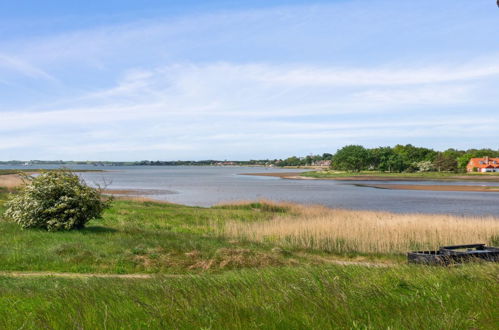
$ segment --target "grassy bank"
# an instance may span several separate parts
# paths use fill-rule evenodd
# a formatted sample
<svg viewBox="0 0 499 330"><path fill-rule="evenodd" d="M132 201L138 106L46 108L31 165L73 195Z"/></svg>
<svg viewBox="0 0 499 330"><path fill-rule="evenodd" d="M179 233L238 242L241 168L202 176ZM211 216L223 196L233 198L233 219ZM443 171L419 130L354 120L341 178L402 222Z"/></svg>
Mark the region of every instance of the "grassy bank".
<svg viewBox="0 0 499 330"><path fill-rule="evenodd" d="M499 181L499 173L462 173L440 172L395 173L371 171L349 172L327 170L322 171L314 171L304 172L299 175L313 178L345 180L349 179L362 180L382 180L386 179L393 180L439 180L460 181L464 180L481 181Z"/></svg>
<svg viewBox="0 0 499 330"><path fill-rule="evenodd" d="M15 224L0 220L0 272L20 271L29 272L38 271L107 274L155 274L151 279L24 277L0 275L0 329L37 328L60 329L75 328L332 328L493 329L497 318L498 266L491 264L474 264L448 268L405 265L404 249L415 247L437 247L438 243L462 239L491 241L499 231L494 219L425 219L399 217L388 213L330 210L325 208L266 203L243 203L207 208L192 207L163 203L117 200L101 220L90 222L87 228L79 231L51 233L39 230L22 230ZM4 212L7 189L0 189L0 214ZM335 265L338 260L361 261L360 266ZM414 232L411 243L403 243ZM455 231L461 224L466 232ZM389 267L366 267L370 265Z"/></svg>
<svg viewBox="0 0 499 330"><path fill-rule="evenodd" d="M282 265L290 262L288 257L278 253L271 253L271 246L236 241L216 235L215 228L229 220L246 221L263 221L284 210L257 203L239 208L213 208L207 209L170 204L117 200L111 209L106 212L102 220L92 221L85 229L77 231L51 233L41 230L21 230L17 224L6 222L0 222L0 231L2 238L0 245L0 264L3 270L78 272L125 273L148 272L179 273L272 265Z"/></svg>

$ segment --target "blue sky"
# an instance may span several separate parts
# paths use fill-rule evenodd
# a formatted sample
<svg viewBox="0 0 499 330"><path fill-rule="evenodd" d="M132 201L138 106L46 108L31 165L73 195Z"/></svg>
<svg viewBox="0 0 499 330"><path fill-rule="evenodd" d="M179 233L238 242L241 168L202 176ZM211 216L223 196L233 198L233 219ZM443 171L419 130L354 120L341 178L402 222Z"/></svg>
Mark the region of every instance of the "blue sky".
<svg viewBox="0 0 499 330"><path fill-rule="evenodd" d="M23 1L0 1L0 160L23 159L125 160L226 159L276 158L334 151L345 144L362 144L369 147L410 143L442 150L448 148L499 147L499 10L493 0L429 0L407 1L388 0L294 1L117 1L110 1Z"/></svg>

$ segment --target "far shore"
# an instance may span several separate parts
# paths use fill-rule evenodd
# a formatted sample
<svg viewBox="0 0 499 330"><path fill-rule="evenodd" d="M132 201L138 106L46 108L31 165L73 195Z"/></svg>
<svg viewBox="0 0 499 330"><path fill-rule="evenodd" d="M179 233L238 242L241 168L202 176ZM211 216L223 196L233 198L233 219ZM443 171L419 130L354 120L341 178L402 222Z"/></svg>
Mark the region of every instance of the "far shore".
<svg viewBox="0 0 499 330"><path fill-rule="evenodd" d="M34 174L38 174L46 170L39 169L41 170L0 170L0 187L5 187L3 188L11 189L19 187L23 185L24 181L22 176L25 175L29 176ZM102 172L102 170L75 170L72 172Z"/></svg>
<svg viewBox="0 0 499 330"><path fill-rule="evenodd" d="M352 182L357 181L416 181L441 181L445 182L454 181L480 181L499 182L499 177L486 176L477 178L476 176L451 176L443 178L410 177L398 176L382 176L360 175L329 177L316 177L302 176L300 172L281 172L279 173L242 173L239 175L263 176L294 180L325 180L348 181ZM485 192L499 192L499 186L473 185L442 185L436 184L428 185L406 184L359 184L351 183L360 187L366 187L382 189L401 190L414 190L437 191Z"/></svg>
<svg viewBox="0 0 499 330"><path fill-rule="evenodd" d="M115 196L115 198L121 199L141 201L151 201L161 203L168 203L166 201L150 198L145 196L169 193L170 194L175 193L171 191L162 190L146 189L105 189L101 192L106 195L110 195ZM20 187L25 183L20 175L16 174L5 174L0 176L0 188L5 188L11 190ZM38 172L34 172L32 173L24 173L27 174L34 174Z"/></svg>

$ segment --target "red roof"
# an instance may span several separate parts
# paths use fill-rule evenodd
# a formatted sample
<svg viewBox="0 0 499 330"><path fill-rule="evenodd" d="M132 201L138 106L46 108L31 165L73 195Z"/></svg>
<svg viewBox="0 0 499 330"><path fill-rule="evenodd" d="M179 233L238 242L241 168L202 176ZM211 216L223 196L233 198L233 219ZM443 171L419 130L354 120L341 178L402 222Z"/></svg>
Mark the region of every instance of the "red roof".
<svg viewBox="0 0 499 330"><path fill-rule="evenodd" d="M485 157L481 158L471 158L467 166L469 168L499 168L499 158L496 158Z"/></svg>

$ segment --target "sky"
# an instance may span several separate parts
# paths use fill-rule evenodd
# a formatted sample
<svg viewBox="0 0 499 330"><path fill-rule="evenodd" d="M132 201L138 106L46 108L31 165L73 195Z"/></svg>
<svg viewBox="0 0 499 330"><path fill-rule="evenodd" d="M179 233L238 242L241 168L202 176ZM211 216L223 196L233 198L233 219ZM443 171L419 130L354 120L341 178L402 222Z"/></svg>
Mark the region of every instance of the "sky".
<svg viewBox="0 0 499 330"><path fill-rule="evenodd" d="M425 0L411 1L389 0L269 1L119 0L97 1L16 1L0 0L0 160L177 160L228 159L233 160L285 158L294 155L333 153L344 145L355 144L373 147L408 143L440 150L451 148L499 148L499 9L494 0Z"/></svg>

